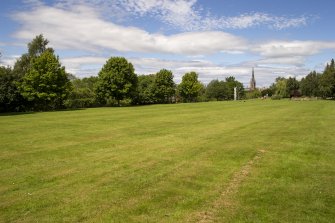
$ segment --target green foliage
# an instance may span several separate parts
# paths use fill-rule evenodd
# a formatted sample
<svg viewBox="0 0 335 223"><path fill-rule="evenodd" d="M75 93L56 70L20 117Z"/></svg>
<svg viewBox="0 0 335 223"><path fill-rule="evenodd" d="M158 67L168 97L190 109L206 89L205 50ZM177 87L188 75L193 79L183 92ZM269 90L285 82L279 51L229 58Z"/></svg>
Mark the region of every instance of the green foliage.
<svg viewBox="0 0 335 223"><path fill-rule="evenodd" d="M135 97L137 85L137 77L134 71L133 65L126 60L125 58L121 57L111 57L106 63L103 67L99 73L99 77L96 90L97 97L100 102L106 105L108 101L113 101L117 102L117 105L120 105L120 101L126 99L134 99Z"/></svg>
<svg viewBox="0 0 335 223"><path fill-rule="evenodd" d="M138 76L138 86L137 90L138 94L137 99L137 103L142 105L149 104L153 104L156 102L155 93L155 75L153 74L149 75L142 75Z"/></svg>
<svg viewBox="0 0 335 223"><path fill-rule="evenodd" d="M290 96L288 95L287 84L287 79L280 77L276 79L275 88L275 93L276 97L284 98Z"/></svg>
<svg viewBox="0 0 335 223"><path fill-rule="evenodd" d="M218 100L216 101L223 100L224 100L227 93L227 88L224 81L214 80L213 80L207 85L206 90L206 96L209 100L214 99Z"/></svg>
<svg viewBox="0 0 335 223"><path fill-rule="evenodd" d="M48 40L44 38L42 34L41 34L37 36L29 43L28 44L28 54L30 58L39 56L44 52L47 50L52 52L53 54L53 49L51 48L47 48L47 44L50 42Z"/></svg>
<svg viewBox="0 0 335 223"><path fill-rule="evenodd" d="M299 87L300 87L299 80L298 82L294 76L294 78L290 77L286 80L286 95L290 97L295 97L300 96Z"/></svg>
<svg viewBox="0 0 335 223"><path fill-rule="evenodd" d="M62 67L59 61L58 57L55 56L52 51L46 50L39 56L32 59L30 66L22 81L19 86L20 91L23 97L34 104L32 109L37 110L49 110L63 108L64 102L68 95L71 89L71 84L68 79L64 67Z"/></svg>
<svg viewBox="0 0 335 223"><path fill-rule="evenodd" d="M17 87L16 82L20 80L19 79L14 73L10 67L6 67L0 66L0 112L20 111L24 110L24 104L25 101L21 95Z"/></svg>
<svg viewBox="0 0 335 223"><path fill-rule="evenodd" d="M47 48L47 44L50 42L48 40L44 38L42 34L41 34L37 36L27 45L28 49L28 53L23 54L16 62L14 65L13 72L14 72L16 76L21 77L21 78L27 73L33 59L39 56L44 52L47 50L53 53L55 51L51 48Z"/></svg>
<svg viewBox="0 0 335 223"><path fill-rule="evenodd" d="M173 102L173 98L175 95L175 84L173 80L173 75L171 71L164 69L163 69L156 73L154 83L154 91L155 97L158 103L169 103Z"/></svg>
<svg viewBox="0 0 335 223"><path fill-rule="evenodd" d="M65 106L69 108L83 108L94 107L99 105L96 100L95 89L98 79L98 77L87 77L89 78L77 79L73 79L72 81L73 89L65 103Z"/></svg>
<svg viewBox="0 0 335 223"><path fill-rule="evenodd" d="M233 100L234 98L234 88L237 87L237 93L238 99L244 98L245 96L244 88L242 83L238 82L234 77L230 76L225 79L225 81L213 80L207 85L206 92L206 96L207 96L209 100L214 99L218 100L216 101L223 100Z"/></svg>
<svg viewBox="0 0 335 223"><path fill-rule="evenodd" d="M228 100L233 100L234 98L234 89L236 86L237 90L237 98L240 99L244 97L245 95L245 93L244 88L242 83L238 82L235 78L236 77L230 76L225 79L225 83L227 87L227 91L226 98Z"/></svg>
<svg viewBox="0 0 335 223"><path fill-rule="evenodd" d="M245 95L246 93L246 99L251 99L260 98L262 96L262 92L258 89L254 89L256 90L246 92Z"/></svg>
<svg viewBox="0 0 335 223"><path fill-rule="evenodd" d="M268 88L262 89L261 92L261 96L263 97L268 96L266 97L271 97L274 93L274 88L275 87L271 86Z"/></svg>
<svg viewBox="0 0 335 223"><path fill-rule="evenodd" d="M269 88L274 89L275 94L281 98L290 97L295 97L303 95L305 96L312 97L335 98L335 63L333 58L330 64L327 64L323 73L319 74L314 71L310 73L299 82L295 78L291 78L286 79L282 77L277 78L275 83Z"/></svg>
<svg viewBox="0 0 335 223"><path fill-rule="evenodd" d="M303 95L310 97L317 97L321 96L320 91L320 82L321 74L319 74L314 71L310 73L300 81L300 88Z"/></svg>
<svg viewBox="0 0 335 223"><path fill-rule="evenodd" d="M280 95L275 94L271 96L271 99L274 100L279 100L283 98L281 95Z"/></svg>
<svg viewBox="0 0 335 223"><path fill-rule="evenodd" d="M187 73L182 77L182 81L178 87L179 94L184 102L195 102L200 94L203 87L201 83L198 80L198 74L195 72L189 72L191 73Z"/></svg>
<svg viewBox="0 0 335 223"><path fill-rule="evenodd" d="M320 91L323 98L335 98L335 66L334 59L332 59L330 64L327 64L327 65L320 79Z"/></svg>

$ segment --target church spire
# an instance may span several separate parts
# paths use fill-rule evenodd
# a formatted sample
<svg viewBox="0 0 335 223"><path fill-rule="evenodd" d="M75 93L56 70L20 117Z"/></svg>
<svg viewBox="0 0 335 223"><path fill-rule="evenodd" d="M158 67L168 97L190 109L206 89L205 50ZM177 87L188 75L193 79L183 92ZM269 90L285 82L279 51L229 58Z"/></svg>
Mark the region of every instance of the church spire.
<svg viewBox="0 0 335 223"><path fill-rule="evenodd" d="M256 89L256 83L254 75L254 66L252 69L252 76L250 82L250 91L252 91Z"/></svg>

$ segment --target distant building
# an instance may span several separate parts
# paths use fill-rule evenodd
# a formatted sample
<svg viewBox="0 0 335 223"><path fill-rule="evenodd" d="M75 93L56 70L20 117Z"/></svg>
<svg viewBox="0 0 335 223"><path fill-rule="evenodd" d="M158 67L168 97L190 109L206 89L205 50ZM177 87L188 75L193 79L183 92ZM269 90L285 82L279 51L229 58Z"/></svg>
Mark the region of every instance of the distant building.
<svg viewBox="0 0 335 223"><path fill-rule="evenodd" d="M254 68L252 68L252 77L251 77L249 89L250 91L254 91L256 88L256 83L254 75Z"/></svg>

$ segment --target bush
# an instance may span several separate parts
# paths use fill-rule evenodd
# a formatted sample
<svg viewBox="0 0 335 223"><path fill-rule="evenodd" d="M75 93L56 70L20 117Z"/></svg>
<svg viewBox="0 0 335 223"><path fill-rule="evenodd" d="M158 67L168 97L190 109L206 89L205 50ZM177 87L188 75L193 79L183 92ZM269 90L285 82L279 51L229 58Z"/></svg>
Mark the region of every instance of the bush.
<svg viewBox="0 0 335 223"><path fill-rule="evenodd" d="M280 95L274 95L270 98L273 100L278 100L282 99L282 96Z"/></svg>

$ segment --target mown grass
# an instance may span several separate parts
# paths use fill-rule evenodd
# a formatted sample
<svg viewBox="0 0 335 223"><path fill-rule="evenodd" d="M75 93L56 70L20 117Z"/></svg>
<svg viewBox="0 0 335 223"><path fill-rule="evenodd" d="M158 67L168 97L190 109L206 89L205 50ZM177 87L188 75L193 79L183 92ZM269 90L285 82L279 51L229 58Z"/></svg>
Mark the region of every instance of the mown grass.
<svg viewBox="0 0 335 223"><path fill-rule="evenodd" d="M250 101L165 105L119 108L101 108L72 111L50 112L15 115L8 114L0 116L0 222L206 222L331 222L335 217L335 105L333 101L285 101L256 100ZM260 150L264 151L258 159L250 164ZM242 176L239 182L233 178L241 172ZM249 164L248 174L240 171ZM226 192L234 184L235 190Z"/></svg>

